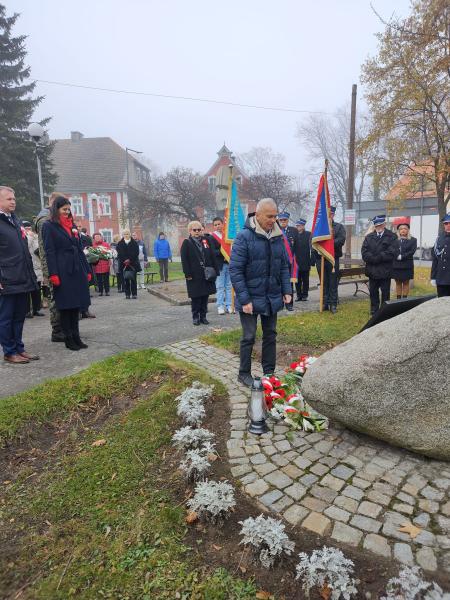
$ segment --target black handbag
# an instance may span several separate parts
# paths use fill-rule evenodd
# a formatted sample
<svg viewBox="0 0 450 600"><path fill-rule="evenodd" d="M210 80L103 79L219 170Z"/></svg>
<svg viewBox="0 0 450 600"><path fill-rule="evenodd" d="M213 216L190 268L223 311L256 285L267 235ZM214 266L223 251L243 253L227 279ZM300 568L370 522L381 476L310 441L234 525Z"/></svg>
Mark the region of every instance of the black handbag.
<svg viewBox="0 0 450 600"><path fill-rule="evenodd" d="M213 267L205 266L202 263L201 265L203 268L206 281L215 281L217 277L217 275L216 271Z"/></svg>

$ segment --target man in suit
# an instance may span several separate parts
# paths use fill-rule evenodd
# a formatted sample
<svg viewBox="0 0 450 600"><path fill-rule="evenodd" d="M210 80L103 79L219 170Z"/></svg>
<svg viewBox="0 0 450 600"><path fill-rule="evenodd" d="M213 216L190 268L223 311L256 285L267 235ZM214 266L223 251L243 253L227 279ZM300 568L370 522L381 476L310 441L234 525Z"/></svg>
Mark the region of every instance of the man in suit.
<svg viewBox="0 0 450 600"><path fill-rule="evenodd" d="M290 279L292 286L292 293L290 296L291 299L289 303L285 303L285 308L289 311L293 311L293 294L294 286L297 282L298 276L297 253L298 255L298 232L296 228L297 227L289 226L290 213L285 211L278 214L278 221L282 232L285 248L289 259L290 267Z"/></svg>
<svg viewBox="0 0 450 600"><path fill-rule="evenodd" d="M14 213L16 205L14 189L4 186L0 186L0 342L2 346L5 361L11 364L27 364L32 360L36 360L40 357L26 352L22 338L23 327L28 307L28 295L38 288L36 277L34 273L31 255L29 251L26 233Z"/></svg>
<svg viewBox="0 0 450 600"><path fill-rule="evenodd" d="M309 281L311 265L311 232L306 230L306 219L300 219L296 221L296 226L298 233L298 242L296 258L297 258L298 272L298 280L296 284L296 288L297 296L296 301L307 301L309 292Z"/></svg>
<svg viewBox="0 0 450 600"><path fill-rule="evenodd" d="M370 308L371 315L377 312L380 306L380 290L382 303L390 299L390 289L393 266L393 263L398 254L397 245L397 236L392 232L386 228L386 220L385 215L379 215L373 218L374 231L366 235L361 250L362 258L366 264L365 273L369 279L369 286L371 309Z"/></svg>

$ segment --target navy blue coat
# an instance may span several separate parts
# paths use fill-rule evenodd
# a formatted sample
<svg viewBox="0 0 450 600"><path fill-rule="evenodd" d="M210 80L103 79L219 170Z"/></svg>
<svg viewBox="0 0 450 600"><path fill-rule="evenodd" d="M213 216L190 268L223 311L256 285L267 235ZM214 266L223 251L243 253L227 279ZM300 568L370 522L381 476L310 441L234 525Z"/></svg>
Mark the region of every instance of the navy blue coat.
<svg viewBox="0 0 450 600"><path fill-rule="evenodd" d="M89 266L82 250L81 242L78 237L70 236L60 224L47 220L42 226L42 233L49 275L58 275L62 284L53 288L56 307L59 310L79 308L87 308L90 304L88 281Z"/></svg>
<svg viewBox="0 0 450 600"><path fill-rule="evenodd" d="M392 277L393 265L394 260L398 254L397 247L397 236L387 228L380 239L375 231L366 236L362 245L361 251L362 259L366 264L365 269L365 273L368 277L376 280L381 279L389 279Z"/></svg>
<svg viewBox="0 0 450 600"><path fill-rule="evenodd" d="M236 304L237 310L242 311L242 306L252 302L254 314L274 314L283 308L283 295L292 294L292 286L290 280L290 267L289 262L280 228L276 224L273 236L269 239L264 235L256 232L250 218L254 216L250 214L243 230L239 232L233 244L230 265L230 278L236 294Z"/></svg>
<svg viewBox="0 0 450 600"><path fill-rule="evenodd" d="M432 252L433 259L431 273L431 279L436 280L437 285L450 285L450 234L443 233L438 236Z"/></svg>
<svg viewBox="0 0 450 600"><path fill-rule="evenodd" d="M299 272L309 272L313 263L311 252L311 232L304 230L302 233L298 232L298 241L296 257L298 266Z"/></svg>
<svg viewBox="0 0 450 600"><path fill-rule="evenodd" d="M2 287L0 290L0 295L9 295L29 292L38 289L36 277L33 269L32 260L29 250L26 236L14 214L12 216L13 223L12 224L4 214L0 214L0 283Z"/></svg>

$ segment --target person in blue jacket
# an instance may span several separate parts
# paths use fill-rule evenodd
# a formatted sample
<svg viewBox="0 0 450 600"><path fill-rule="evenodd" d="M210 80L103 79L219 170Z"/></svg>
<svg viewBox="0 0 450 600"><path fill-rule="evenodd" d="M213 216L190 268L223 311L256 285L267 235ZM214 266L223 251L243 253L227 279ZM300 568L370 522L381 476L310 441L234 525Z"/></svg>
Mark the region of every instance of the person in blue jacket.
<svg viewBox="0 0 450 600"><path fill-rule="evenodd" d="M431 284L437 287L437 297L450 296L450 213L447 213L442 220L444 231L439 235L435 243L432 253L433 259L431 271Z"/></svg>
<svg viewBox="0 0 450 600"><path fill-rule="evenodd" d="M157 238L154 243L154 256L159 265L160 277L161 282L168 282L168 261L172 259L172 254L170 245L164 233L165 232L160 232Z"/></svg>
<svg viewBox="0 0 450 600"><path fill-rule="evenodd" d="M251 373L251 358L259 314L263 333L261 361L264 375L274 374L276 359L276 335L277 313L287 304L291 303L292 295L289 260L285 247L281 229L276 220L278 212L276 203L270 197L258 201L255 213L249 215L243 229L238 234L233 245L230 263L230 277L236 296L236 307L239 312L242 329L242 337L240 343L240 364L238 380L246 386L251 387L253 380Z"/></svg>

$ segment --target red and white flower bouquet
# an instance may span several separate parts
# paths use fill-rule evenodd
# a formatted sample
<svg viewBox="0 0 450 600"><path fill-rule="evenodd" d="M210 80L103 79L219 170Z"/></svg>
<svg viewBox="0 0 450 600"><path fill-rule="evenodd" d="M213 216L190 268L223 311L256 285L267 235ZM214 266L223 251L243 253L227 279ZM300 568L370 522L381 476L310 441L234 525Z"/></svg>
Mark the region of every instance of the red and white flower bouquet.
<svg viewBox="0 0 450 600"><path fill-rule="evenodd" d="M262 383L264 388L266 404L270 415L276 420L284 420L285 423L295 429L301 429L305 431L320 431L328 428L328 419L318 413L307 404L301 392L301 385L303 376L307 369L317 358L302 354L296 362L291 363L289 368L286 369L286 374L281 378L274 376L262 378Z"/></svg>

